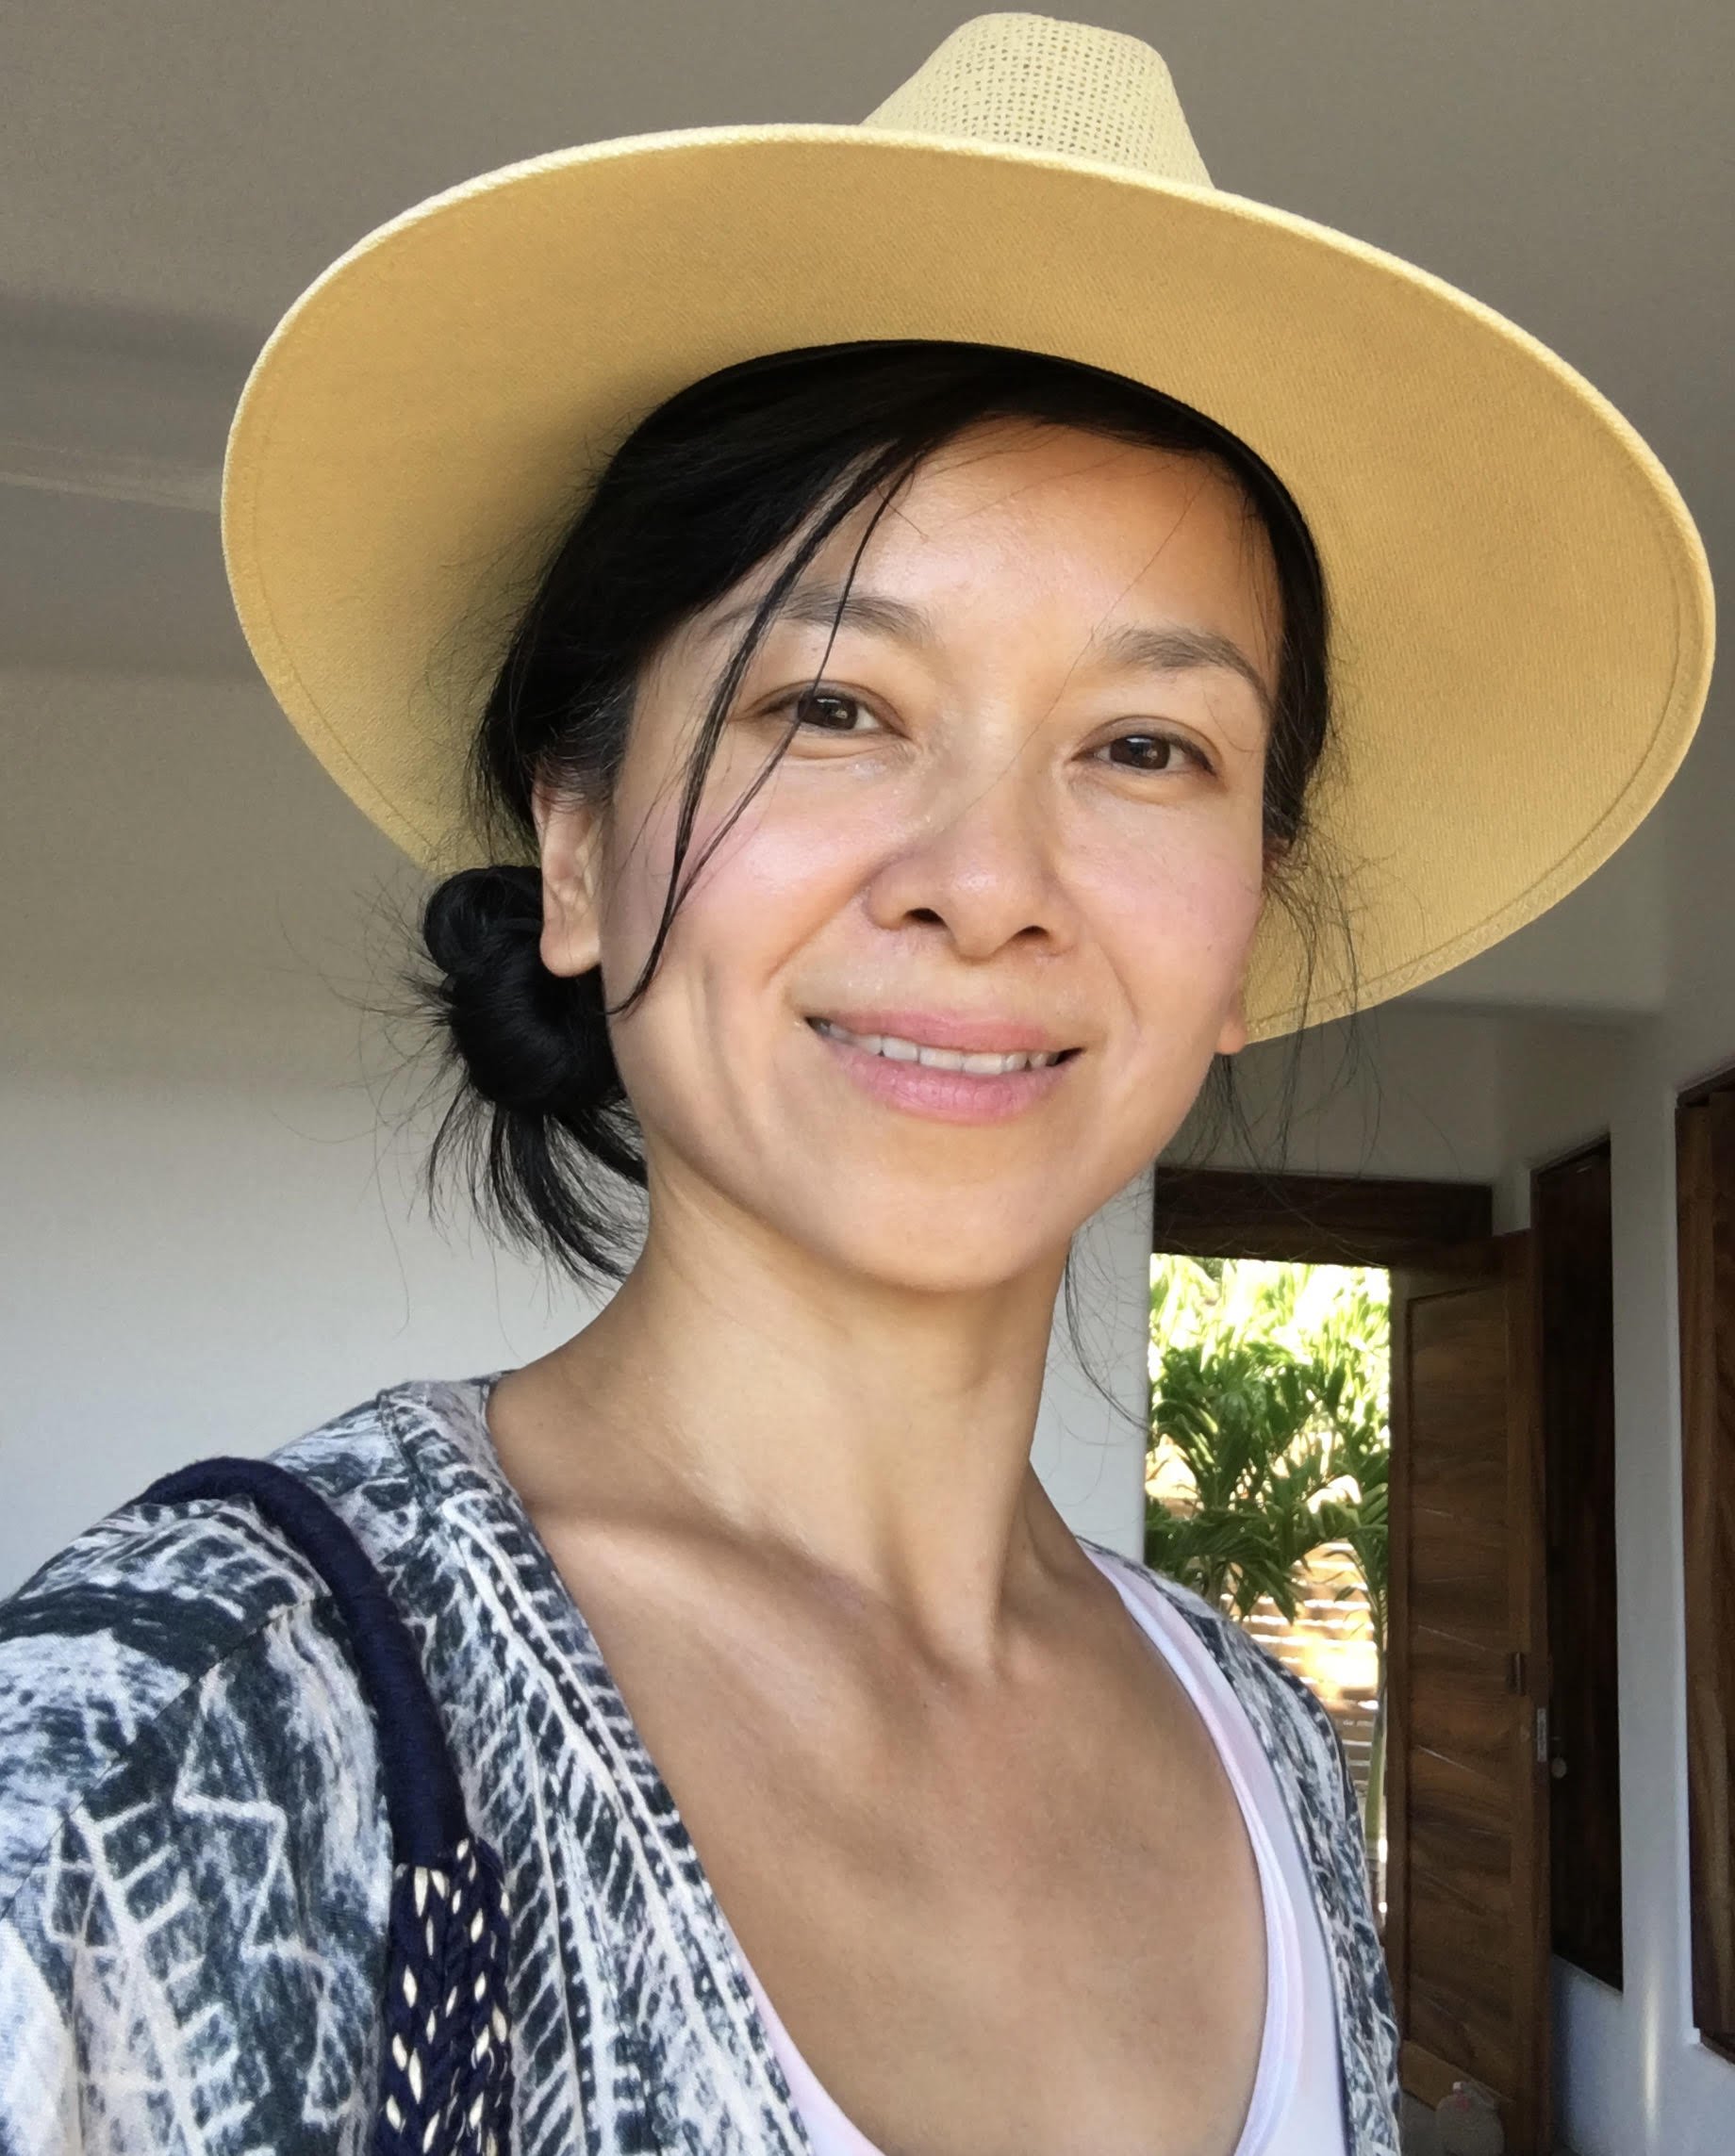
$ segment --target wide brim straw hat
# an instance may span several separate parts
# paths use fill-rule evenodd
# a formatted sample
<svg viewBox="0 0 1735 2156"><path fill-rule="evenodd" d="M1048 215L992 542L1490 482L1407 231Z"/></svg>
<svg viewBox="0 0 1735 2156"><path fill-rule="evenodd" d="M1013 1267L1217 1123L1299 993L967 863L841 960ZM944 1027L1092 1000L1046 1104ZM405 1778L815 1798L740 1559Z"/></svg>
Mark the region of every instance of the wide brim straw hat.
<svg viewBox="0 0 1735 2156"><path fill-rule="evenodd" d="M515 621L608 453L662 400L718 369L775 351L863 339L941 339L1024 348L1115 371L1189 403L1250 445L1287 486L1311 528L1326 575L1337 738L1314 792L1318 854L1347 904L1354 959L1327 935L1306 997L1302 945L1284 907L1267 906L1252 959L1246 1009L1254 1039L1375 1003L1453 967L1541 913L1603 863L1653 806L1690 743L1710 675L1713 601L1699 535L1671 479L1628 422L1578 372L1512 322L1424 271L1328 227L1212 186L1161 57L1135 38L1029 14L969 21L861 125L749 124L640 136L549 154L485 174L409 209L344 254L288 311L252 371L232 427L223 483L223 542L240 621L263 674L308 747L351 798L418 864L443 872L483 858L467 818L467 750Z"/></svg>

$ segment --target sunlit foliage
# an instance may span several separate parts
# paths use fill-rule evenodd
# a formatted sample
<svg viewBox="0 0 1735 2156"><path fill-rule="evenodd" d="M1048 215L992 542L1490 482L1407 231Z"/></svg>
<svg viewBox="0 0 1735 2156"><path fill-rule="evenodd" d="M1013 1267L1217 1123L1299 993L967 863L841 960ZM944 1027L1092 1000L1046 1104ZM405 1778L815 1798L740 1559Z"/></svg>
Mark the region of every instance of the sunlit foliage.
<svg viewBox="0 0 1735 2156"><path fill-rule="evenodd" d="M1384 1274L1363 1268L1159 1256L1152 1260L1150 1295L1151 1446L1148 1477L1147 1560L1243 1619L1266 1595L1294 1621L1298 1569L1322 1544L1347 1544L1365 1587L1377 1637L1383 1647L1387 1573L1387 1419L1388 1285Z"/></svg>

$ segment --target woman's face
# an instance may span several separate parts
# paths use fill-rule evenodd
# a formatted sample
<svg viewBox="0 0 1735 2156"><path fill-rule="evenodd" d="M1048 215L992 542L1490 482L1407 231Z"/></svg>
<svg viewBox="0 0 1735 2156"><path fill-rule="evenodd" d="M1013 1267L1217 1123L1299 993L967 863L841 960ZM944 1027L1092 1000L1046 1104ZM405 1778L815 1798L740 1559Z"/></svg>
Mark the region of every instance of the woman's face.
<svg viewBox="0 0 1735 2156"><path fill-rule="evenodd" d="M1217 1051L1244 1044L1239 991L1263 895L1262 780L1281 607L1265 535L1214 465L1065 430L1002 422L964 436L924 465L870 537L834 638L838 591L868 519L866 511L826 548L757 651L711 771L690 858L697 859L799 715L795 739L686 897L648 996L613 1029L618 1062L645 1135L654 1200L759 1226L814 1259L877 1280L928 1290L983 1288L1059 1259L1075 1228L1158 1152L1178 1127ZM546 962L567 974L599 962L616 997L637 977L663 908L684 764L716 680L769 568L671 638L643 681L620 782L606 815L557 805L545 820Z"/></svg>

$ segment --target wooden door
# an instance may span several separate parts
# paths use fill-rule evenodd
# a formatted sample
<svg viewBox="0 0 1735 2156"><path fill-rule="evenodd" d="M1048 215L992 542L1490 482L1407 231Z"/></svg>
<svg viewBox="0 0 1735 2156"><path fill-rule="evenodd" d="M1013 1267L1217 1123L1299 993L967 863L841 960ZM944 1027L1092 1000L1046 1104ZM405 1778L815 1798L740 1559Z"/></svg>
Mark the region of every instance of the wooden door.
<svg viewBox="0 0 1735 2156"><path fill-rule="evenodd" d="M1702 2043L1735 2059L1735 1082L1721 1082L1705 1095L1681 1103L1678 1118L1679 1293L1682 1389L1687 1753L1693 2014Z"/></svg>
<svg viewBox="0 0 1735 2156"><path fill-rule="evenodd" d="M1539 1349L1546 1490L1546 1559L1550 1663L1550 1865L1553 1951L1618 1990L1623 1982L1623 1946L1616 1572L1611 1154L1608 1140L1533 1177L1530 1220L1538 1272Z"/></svg>
<svg viewBox="0 0 1735 2156"><path fill-rule="evenodd" d="M1425 1264L1393 1271L1387 1949L1403 2040L1400 2069L1406 2089L1431 2105L1461 2077L1475 2080L1497 2096L1512 2156L1543 2156L1550 2148L1548 1803L1543 1462L1536 1365L1535 1292L1529 1238L1508 1235L1438 1251Z"/></svg>

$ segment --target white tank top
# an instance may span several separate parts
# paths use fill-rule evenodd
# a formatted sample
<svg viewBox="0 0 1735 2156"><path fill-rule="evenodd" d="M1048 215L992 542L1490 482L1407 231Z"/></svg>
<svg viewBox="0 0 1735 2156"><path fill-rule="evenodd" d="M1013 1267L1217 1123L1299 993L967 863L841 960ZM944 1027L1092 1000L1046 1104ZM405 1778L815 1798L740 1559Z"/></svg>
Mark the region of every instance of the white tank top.
<svg viewBox="0 0 1735 2156"><path fill-rule="evenodd" d="M1240 1805L1258 1868L1264 1915L1267 1980L1264 2027L1253 2091L1234 2156L1347 2156L1333 1985L1308 1874L1273 1769L1245 1711L1202 1644L1165 1596L1139 1577L1125 1577L1088 1551L1190 1697L1219 1753ZM755 1973L741 1956L764 2026L816 2156L882 2156L821 2085L791 2040Z"/></svg>

